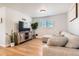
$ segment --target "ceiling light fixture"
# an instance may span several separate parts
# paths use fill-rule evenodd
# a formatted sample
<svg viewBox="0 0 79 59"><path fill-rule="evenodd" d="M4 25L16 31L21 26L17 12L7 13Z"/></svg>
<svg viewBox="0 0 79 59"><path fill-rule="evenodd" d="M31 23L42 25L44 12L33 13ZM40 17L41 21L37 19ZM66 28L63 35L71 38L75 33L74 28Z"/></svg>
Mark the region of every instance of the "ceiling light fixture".
<svg viewBox="0 0 79 59"><path fill-rule="evenodd" d="M40 11L40 12L44 12L47 11L43 9L41 10Z"/></svg>

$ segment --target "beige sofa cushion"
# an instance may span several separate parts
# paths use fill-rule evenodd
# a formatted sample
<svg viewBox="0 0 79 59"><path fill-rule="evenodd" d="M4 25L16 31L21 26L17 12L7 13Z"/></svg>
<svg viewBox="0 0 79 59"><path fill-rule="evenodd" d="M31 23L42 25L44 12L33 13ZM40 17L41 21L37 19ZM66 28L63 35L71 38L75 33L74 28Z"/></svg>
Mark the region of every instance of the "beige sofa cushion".
<svg viewBox="0 0 79 59"><path fill-rule="evenodd" d="M63 47L53 46L49 46L43 45L43 55L46 56L79 56L79 49L75 49Z"/></svg>
<svg viewBox="0 0 79 59"><path fill-rule="evenodd" d="M58 36L56 37L54 37L50 39L48 39L47 44L49 46L65 46L65 45L67 42L68 41L67 38Z"/></svg>
<svg viewBox="0 0 79 59"><path fill-rule="evenodd" d="M66 32L62 32L61 35L63 35L68 38L68 44L67 42L66 47L73 48L79 48L79 37L70 33Z"/></svg>
<svg viewBox="0 0 79 59"><path fill-rule="evenodd" d="M69 39L78 38L79 38L79 37L68 32L63 31L61 34L63 36Z"/></svg>
<svg viewBox="0 0 79 59"><path fill-rule="evenodd" d="M79 38L72 38L74 39L69 39L68 44L67 42L66 47L73 48L79 48Z"/></svg>

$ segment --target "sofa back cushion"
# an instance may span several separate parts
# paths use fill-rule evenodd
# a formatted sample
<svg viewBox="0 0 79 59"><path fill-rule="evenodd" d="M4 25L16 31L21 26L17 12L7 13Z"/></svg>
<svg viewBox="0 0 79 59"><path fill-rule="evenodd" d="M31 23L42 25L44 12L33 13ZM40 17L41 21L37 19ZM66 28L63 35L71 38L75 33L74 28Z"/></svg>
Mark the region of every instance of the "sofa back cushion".
<svg viewBox="0 0 79 59"><path fill-rule="evenodd" d="M67 42L66 47L71 48L79 48L79 38L72 38L74 39L69 39L68 44Z"/></svg>
<svg viewBox="0 0 79 59"><path fill-rule="evenodd" d="M67 42L66 47L73 48L79 48L79 37L70 33L66 32L62 32L61 35L62 35L67 38L68 38L68 44Z"/></svg>
<svg viewBox="0 0 79 59"><path fill-rule="evenodd" d="M48 39L47 44L49 46L65 46L65 45L67 42L68 41L67 38L63 37L58 36L60 37L56 36L58 37L53 37L50 39Z"/></svg>
<svg viewBox="0 0 79 59"><path fill-rule="evenodd" d="M62 33L61 31L61 36L63 36L69 39L78 38L79 38L79 37L75 35L68 32L63 31Z"/></svg>

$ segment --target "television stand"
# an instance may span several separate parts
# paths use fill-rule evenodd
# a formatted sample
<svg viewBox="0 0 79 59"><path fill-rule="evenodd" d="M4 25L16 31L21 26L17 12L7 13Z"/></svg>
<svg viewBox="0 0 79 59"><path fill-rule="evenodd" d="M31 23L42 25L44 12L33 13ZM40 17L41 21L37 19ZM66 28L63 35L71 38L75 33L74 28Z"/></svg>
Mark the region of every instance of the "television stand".
<svg viewBox="0 0 79 59"><path fill-rule="evenodd" d="M21 43L32 39L32 35L30 34L33 34L29 31L25 31L23 32L19 32L19 36L18 43Z"/></svg>

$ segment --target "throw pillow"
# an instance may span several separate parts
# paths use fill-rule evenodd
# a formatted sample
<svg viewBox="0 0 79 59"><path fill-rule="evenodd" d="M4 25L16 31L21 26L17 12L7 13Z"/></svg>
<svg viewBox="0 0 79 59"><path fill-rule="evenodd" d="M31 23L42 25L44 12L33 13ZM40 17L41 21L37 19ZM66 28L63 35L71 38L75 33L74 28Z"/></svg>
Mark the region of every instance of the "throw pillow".
<svg viewBox="0 0 79 59"><path fill-rule="evenodd" d="M48 39L47 44L49 46L65 46L68 40L66 37L62 37L58 36L60 37L56 36L58 37L54 37L50 39Z"/></svg>

